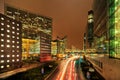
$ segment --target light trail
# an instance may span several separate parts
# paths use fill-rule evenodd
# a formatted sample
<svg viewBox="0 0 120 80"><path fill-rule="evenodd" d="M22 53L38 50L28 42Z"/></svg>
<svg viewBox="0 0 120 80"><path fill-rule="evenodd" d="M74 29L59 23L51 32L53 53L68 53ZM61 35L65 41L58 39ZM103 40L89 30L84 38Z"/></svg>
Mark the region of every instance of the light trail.
<svg viewBox="0 0 120 80"><path fill-rule="evenodd" d="M77 57L72 57L74 58L71 58L67 61L62 70L57 77L57 79L55 80L76 80L77 74L75 71L75 61L73 60ZM69 66L68 67L68 65L69 65Z"/></svg>

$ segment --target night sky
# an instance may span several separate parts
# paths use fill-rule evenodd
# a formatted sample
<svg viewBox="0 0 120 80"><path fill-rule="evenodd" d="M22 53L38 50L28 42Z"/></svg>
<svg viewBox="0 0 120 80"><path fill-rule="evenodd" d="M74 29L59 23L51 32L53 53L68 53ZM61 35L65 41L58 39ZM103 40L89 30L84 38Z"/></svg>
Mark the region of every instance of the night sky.
<svg viewBox="0 0 120 80"><path fill-rule="evenodd" d="M6 3L12 6L20 9L27 10L33 13L36 13L42 15L51 17L53 20L53 39L56 39L57 36L61 37L61 38L65 36L66 34L67 36L67 42L68 48L71 48L72 45L77 48L78 48L82 49L83 43L83 37L86 27L87 23L87 19L88 11L91 10L92 4L92 0L5 0Z"/></svg>

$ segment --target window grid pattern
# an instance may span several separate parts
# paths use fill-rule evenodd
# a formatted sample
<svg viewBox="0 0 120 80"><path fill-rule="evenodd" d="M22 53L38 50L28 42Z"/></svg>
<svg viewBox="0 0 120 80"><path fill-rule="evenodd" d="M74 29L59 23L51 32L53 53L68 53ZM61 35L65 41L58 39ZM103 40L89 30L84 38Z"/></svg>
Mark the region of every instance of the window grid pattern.
<svg viewBox="0 0 120 80"><path fill-rule="evenodd" d="M21 32L21 27L22 29L21 24L21 23L14 20L5 16L5 15L0 14L0 71L4 70L5 69L9 68L13 69L11 68L16 68L20 66L21 60L21 54L22 56L21 47L21 34L20 36Z"/></svg>

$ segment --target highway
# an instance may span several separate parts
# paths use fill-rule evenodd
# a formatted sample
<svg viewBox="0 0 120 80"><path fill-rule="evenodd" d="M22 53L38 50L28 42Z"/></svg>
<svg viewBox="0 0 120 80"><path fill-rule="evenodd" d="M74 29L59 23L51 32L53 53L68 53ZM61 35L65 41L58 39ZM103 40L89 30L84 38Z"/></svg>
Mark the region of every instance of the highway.
<svg viewBox="0 0 120 80"><path fill-rule="evenodd" d="M71 57L73 58L69 58L66 60L61 61L61 63L55 70L52 74L53 75L48 76L50 77L44 80L80 80L78 74L77 74L75 65L76 57Z"/></svg>

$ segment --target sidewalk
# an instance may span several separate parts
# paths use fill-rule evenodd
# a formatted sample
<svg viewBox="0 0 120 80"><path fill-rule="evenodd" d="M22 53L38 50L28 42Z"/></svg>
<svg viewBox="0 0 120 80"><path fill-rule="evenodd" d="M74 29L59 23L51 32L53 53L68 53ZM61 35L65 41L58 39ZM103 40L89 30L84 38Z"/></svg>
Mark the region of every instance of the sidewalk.
<svg viewBox="0 0 120 80"><path fill-rule="evenodd" d="M43 64L38 63L34 63L34 64L25 65L21 68L16 69L11 71L5 72L0 74L0 79L8 77L18 73L23 72L28 70L39 66Z"/></svg>
<svg viewBox="0 0 120 80"><path fill-rule="evenodd" d="M109 58L108 54L100 54L102 55L97 55L93 58L89 58L89 60L94 66L101 75L107 80L120 80L120 60L119 59ZM101 62L102 64L102 68L99 68L101 67L97 65L94 61L94 60L98 62Z"/></svg>

